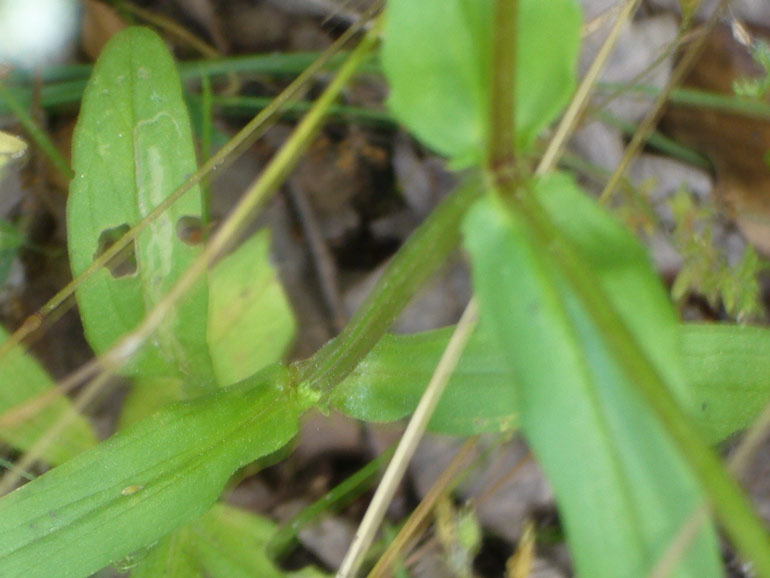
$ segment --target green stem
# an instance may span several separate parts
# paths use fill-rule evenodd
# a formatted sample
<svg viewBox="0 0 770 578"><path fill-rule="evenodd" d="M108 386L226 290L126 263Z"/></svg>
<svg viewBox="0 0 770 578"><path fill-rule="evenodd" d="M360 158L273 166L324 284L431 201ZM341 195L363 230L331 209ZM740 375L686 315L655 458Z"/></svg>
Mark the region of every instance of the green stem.
<svg viewBox="0 0 770 578"><path fill-rule="evenodd" d="M527 195L515 197L511 194L512 201L526 217L541 246L548 248L604 335L609 337L605 340L628 375L632 375L641 392L679 448L680 454L687 460L710 499L713 508L730 538L743 556L754 563L754 569L761 576L770 576L770 544L767 532L748 499L717 456L704 442L691 424L690 419L679 406L655 367L589 273L582 265L579 258L538 203Z"/></svg>
<svg viewBox="0 0 770 578"><path fill-rule="evenodd" d="M444 201L415 232L394 258L372 292L339 336L328 343L309 359L294 366L296 384L306 382L311 388L328 392L348 375L385 333L416 292L444 262L457 246L460 238L460 225L467 210L480 195L482 188L479 178L473 178Z"/></svg>
<svg viewBox="0 0 770 578"><path fill-rule="evenodd" d="M646 144L650 147L662 153L675 159L706 170L713 170L713 165L709 160L694 150L684 146L657 131L653 131L649 136ZM601 121L612 127L620 129L625 136L632 136L638 129L638 125L607 113L599 112L597 115Z"/></svg>
<svg viewBox="0 0 770 578"><path fill-rule="evenodd" d="M502 184L514 178L516 169L515 125L516 63L518 0L497 0L495 9L494 58L490 123L490 142L489 159L491 171Z"/></svg>
<svg viewBox="0 0 770 578"><path fill-rule="evenodd" d="M65 181L67 182L73 177L73 173L68 163L57 148L46 132L41 129L24 107L4 84L0 81L0 96L4 100L8 107L23 125L31 138L52 163Z"/></svg>
<svg viewBox="0 0 770 578"><path fill-rule="evenodd" d="M1 457L0 458L0 470L5 469L11 471L15 469L15 465L13 462ZM29 481L36 479L36 476L26 471L19 472L20 476Z"/></svg>
<svg viewBox="0 0 770 578"><path fill-rule="evenodd" d="M717 93L689 88L679 88L672 91L669 97L670 103L690 108L698 108L733 114L758 119L770 119L770 103L758 100L753 100L732 95ZM606 92L613 92L620 89L626 94L637 94L645 97L656 98L661 92L661 88L649 85L641 84L631 86L615 83L599 83L597 86L599 90Z"/></svg>

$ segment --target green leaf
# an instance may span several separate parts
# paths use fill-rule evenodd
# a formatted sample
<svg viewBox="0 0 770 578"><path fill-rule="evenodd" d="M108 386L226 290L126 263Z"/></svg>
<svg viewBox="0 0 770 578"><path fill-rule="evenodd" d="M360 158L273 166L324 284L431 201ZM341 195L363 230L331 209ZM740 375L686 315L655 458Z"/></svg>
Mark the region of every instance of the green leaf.
<svg viewBox="0 0 770 578"><path fill-rule="evenodd" d="M685 365L696 403L695 416L708 441L717 442L750 426L770 400L770 331L765 328L735 325L705 324L701 325L685 325L682 329L682 340Z"/></svg>
<svg viewBox="0 0 770 578"><path fill-rule="evenodd" d="M386 335L345 380L335 388L331 396L332 407L354 418L372 422L387 422L402 419L414 411L429 381L448 342L452 328L405 336ZM512 375L502 363L502 358L482 331L477 330L466 347L447 388L433 415L429 427L433 432L464 436L487 432L497 432L512 429L517 423L516 401Z"/></svg>
<svg viewBox="0 0 770 578"><path fill-rule="evenodd" d="M570 177L564 174L553 174L539 181L535 186L534 195L559 231L578 253L623 321L636 336L645 353L657 367L681 405L688 409L694 407L681 365L680 333L678 319L667 293L654 269L647 250L634 235L579 188Z"/></svg>
<svg viewBox="0 0 770 578"><path fill-rule="evenodd" d="M182 97L179 77L172 58L162 40L149 29L129 28L116 35L103 51L87 87L73 141L73 178L67 210L70 260L75 277L87 269L97 255L147 215L197 169L188 115ZM97 353L105 351L127 332L133 329L168 291L200 252L200 248L187 245L178 236L188 218L199 219L201 212L200 192L196 187L142 232L132 246L136 272L104 268L78 289L76 294L87 338ZM207 292L204 280L190 290L157 333L157 341L144 347L125 370L131 375L185 376L187 383L213 382L213 370L206 341Z"/></svg>
<svg viewBox="0 0 770 578"><path fill-rule="evenodd" d="M715 444L750 426L770 399L770 330L762 327L718 324L683 324L679 329L681 343L683 371L692 397L693 415L707 440ZM341 383L331 396L332 407L354 418L372 422L389 422L404 418L414 411L449 341L453 327L405 336L386 335L347 379ZM455 435L468 435L516 426L518 413L514 379L502 355L492 345L480 326L472 337L430 424L434 432Z"/></svg>
<svg viewBox="0 0 770 578"><path fill-rule="evenodd" d="M383 67L391 87L389 105L399 120L428 146L451 159L457 167L483 162L482 153L487 149L493 69L494 0L390 0L388 4L385 38L381 54ZM551 123L566 104L575 86L582 20L579 5L573 0L519 0L520 10L516 65L517 91L515 102L518 148L522 150L531 147L540 131Z"/></svg>
<svg viewBox="0 0 770 578"><path fill-rule="evenodd" d="M579 575L593 577L634 577L647 575L703 500L702 489L668 434L608 344L612 336L605 336L554 257L554 247L540 247L529 222L495 196L486 197L473 208L465 221L466 245L472 256L474 282L481 306L482 320L516 378L521 426L554 488ZM569 243L586 271L590 271L613 307L680 400L690 400L681 376L676 319L666 295L641 247L628 232L562 174L535 181L531 192L561 232L561 242ZM683 555L672 576L722 576L718 543L709 524L700 531L692 547Z"/></svg>
<svg viewBox="0 0 770 578"><path fill-rule="evenodd" d="M135 379L130 391L125 399L121 408L119 425L118 430L123 429L149 416L164 407L183 398L183 381L175 377L140 377Z"/></svg>
<svg viewBox="0 0 770 578"><path fill-rule="evenodd" d="M265 547L276 528L274 523L264 518L224 504L219 503L200 518L164 538L132 572L132 578L188 578L197 576L213 578L250 578L317 577L326 576L322 572L309 568L299 572L286 572L276 567L266 554Z"/></svg>
<svg viewBox="0 0 770 578"><path fill-rule="evenodd" d="M15 407L38 396L49 393L55 388L55 384L46 371L38 364L34 358L20 347L15 347L0 358L0 415L12 414ZM65 412L74 411L71 401L66 396L58 394L43 408L31 415L25 416L16 426L0 429L0 440L20 450L27 451ZM88 420L78 415L41 454L42 459L52 465L61 464L96 444L98 440ZM10 335L0 326L0 343L5 342Z"/></svg>
<svg viewBox="0 0 770 578"><path fill-rule="evenodd" d="M313 389L332 391L370 351L391 326L398 315L406 306L419 289L455 250L460 240L460 226L467 211L479 197L482 192L479 175L473 175L459 186L442 201L425 221L414 232L392 260L369 295L339 335L327 343L310 358L292 366L297 370L297 379Z"/></svg>
<svg viewBox="0 0 770 578"><path fill-rule="evenodd" d="M274 366L247 380L209 395L167 407L33 481L0 500L0 564L4 578L28 578L32 576L60 576L65 568L69 577L85 576L152 544L174 529L206 512L219 496L225 483L235 470L282 447L297 433L299 416L316 400L316 395L297 391L288 385L288 372L284 367Z"/></svg>
<svg viewBox="0 0 770 578"><path fill-rule="evenodd" d="M185 526L163 538L154 546L129 556L113 565L120 571L131 570L131 578L209 578L194 556L193 548L195 544L189 528Z"/></svg>
<svg viewBox="0 0 770 578"><path fill-rule="evenodd" d="M224 385L235 383L280 360L293 339L296 326L288 300L269 260L269 231L264 230L247 241L217 265L209 274L209 312L208 337L217 383ZM173 377L140 377L136 381L121 411L121 428L141 419L184 396L181 379Z"/></svg>
<svg viewBox="0 0 770 578"><path fill-rule="evenodd" d="M3 175L4 167L11 161L21 158L25 153L28 147L26 142L17 136L1 131L0 132L0 179Z"/></svg>
<svg viewBox="0 0 770 578"><path fill-rule="evenodd" d="M241 380L270 364L280 360L293 340L296 325L289 302L269 259L270 240L269 231L264 230L245 242L234 252L217 265L209 275L209 304L208 341L217 381L221 385L231 384Z"/></svg>

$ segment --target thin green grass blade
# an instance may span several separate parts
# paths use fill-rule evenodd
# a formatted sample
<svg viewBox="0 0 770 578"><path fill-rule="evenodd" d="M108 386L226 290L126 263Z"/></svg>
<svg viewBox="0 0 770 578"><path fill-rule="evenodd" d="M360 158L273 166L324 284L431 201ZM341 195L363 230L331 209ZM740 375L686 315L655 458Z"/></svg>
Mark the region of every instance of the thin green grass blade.
<svg viewBox="0 0 770 578"><path fill-rule="evenodd" d="M274 559L281 559L297 541L299 533L305 528L311 525L324 514L338 510L347 505L374 486L394 452L395 444L383 452L365 466L347 478L313 503L306 507L292 518L283 523L271 537L266 547L269 556Z"/></svg>

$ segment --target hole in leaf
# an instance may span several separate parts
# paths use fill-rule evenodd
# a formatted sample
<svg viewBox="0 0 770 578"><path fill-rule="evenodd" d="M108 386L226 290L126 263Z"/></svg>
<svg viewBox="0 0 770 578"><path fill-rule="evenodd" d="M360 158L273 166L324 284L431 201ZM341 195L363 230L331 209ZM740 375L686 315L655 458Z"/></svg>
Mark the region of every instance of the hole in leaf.
<svg viewBox="0 0 770 578"><path fill-rule="evenodd" d="M114 278L118 278L135 275L137 272L137 265L135 249L135 242L132 242L125 247L108 262L106 266ZM102 231L99 237L98 248L94 258L101 256L113 245L130 230L130 226L125 223L116 227Z"/></svg>
<svg viewBox="0 0 770 578"><path fill-rule="evenodd" d="M193 246L202 244L204 240L204 230L199 217L189 216L183 216L177 221L176 228L177 235L182 242L188 245Z"/></svg>
<svg viewBox="0 0 770 578"><path fill-rule="evenodd" d="M506 564L508 560L513 553L514 549L510 544L501 538L493 535L484 536L481 544L481 548L474 560L473 565L474 570L482 577L504 576L506 572Z"/></svg>

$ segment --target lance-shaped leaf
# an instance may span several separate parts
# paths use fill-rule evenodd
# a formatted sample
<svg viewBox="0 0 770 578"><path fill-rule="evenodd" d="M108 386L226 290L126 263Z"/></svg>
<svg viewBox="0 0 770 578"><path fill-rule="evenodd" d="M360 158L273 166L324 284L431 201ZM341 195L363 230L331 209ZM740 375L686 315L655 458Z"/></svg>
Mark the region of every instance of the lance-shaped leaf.
<svg viewBox="0 0 770 578"><path fill-rule="evenodd" d="M131 578L193 578L197 576L212 578L318 578L326 575L310 567L298 572L287 572L277 567L267 555L265 548L276 529L275 524L269 520L224 504L217 504L203 516L166 537L156 546L132 570Z"/></svg>
<svg viewBox="0 0 770 578"><path fill-rule="evenodd" d="M55 384L49 375L32 356L17 346L0 358L0 415L6 418L11 418L15 407L41 395L49 393L55 388ZM69 399L63 395L57 395L53 400L31 416L25 416L16 423L0 429L0 440L20 450L29 450L42 435L66 412L74 410ZM62 463L96 444L98 440L87 419L81 416L76 416L71 423L41 454L41 458L50 464L57 465ZM8 333L0 326L0 344L8 339Z"/></svg>
<svg viewBox="0 0 770 578"><path fill-rule="evenodd" d="M770 400L770 330L760 327L720 324L684 324L679 326L683 371L692 400L693 416L707 440L715 444L749 427ZM355 418L372 422L388 422L403 419L414 411L449 341L454 328L447 328L410 335L386 335L358 366L331 394L333 408ZM433 432L454 435L467 435L516 427L518 410L515 392L516 384L504 356L491 343L483 327L479 327L471 338L430 423Z"/></svg>
<svg viewBox="0 0 770 578"><path fill-rule="evenodd" d="M602 578L647 576L701 503L704 497L695 476L649 405L609 345L614 336L604 334L555 258L553 247L540 246L529 223L496 196L486 197L473 208L465 223L466 245L472 256L474 282L481 306L482 319L516 379L521 426L553 485L579 575ZM557 175L534 182L532 192L561 232L561 242L570 244L583 269L590 271L599 287L670 387L675 396L684 403L689 402L678 356L677 324L673 311L641 246L620 224L582 193L568 177ZM674 576L706 577L722 575L719 549L712 526L706 525L676 566Z"/></svg>
<svg viewBox="0 0 770 578"><path fill-rule="evenodd" d="M172 58L161 39L149 29L129 28L116 35L102 52L87 86L73 140L73 178L67 211L70 260L74 276L81 275L98 255L146 216L197 169L188 114L182 98L179 77ZM100 270L77 290L76 296L88 340L98 354L135 327L176 282L199 253L200 248L185 244L179 235L187 224L201 216L200 190L193 189L142 232L124 256L124 264ZM184 375L188 382L213 382L213 370L206 341L207 292L204 280L190 290L183 301L175 307L157 333L155 342L143 348L126 371L136 375Z"/></svg>
<svg viewBox="0 0 770 578"><path fill-rule="evenodd" d="M204 514L219 496L225 483L236 469L285 445L297 432L299 416L317 399L313 395L300 393L288 385L288 371L276 365L243 382L209 395L168 407L38 478L0 500L0 566L4 578L19 578L33 576L85 576L152 544L174 529Z"/></svg>
<svg viewBox="0 0 770 578"><path fill-rule="evenodd" d="M391 88L389 106L400 121L428 146L451 159L459 167L483 161L482 154L487 149L493 69L494 0L389 0L386 18L386 30L381 61ZM566 104L575 86L577 59L580 45L581 15L578 3L573 0L519 0L520 11L518 23L515 100L517 143L520 150L530 147L541 130L550 124Z"/></svg>

